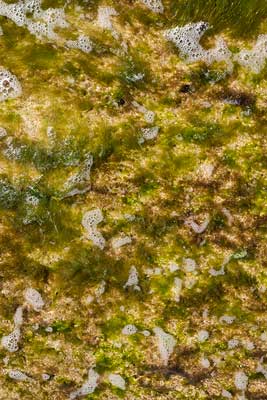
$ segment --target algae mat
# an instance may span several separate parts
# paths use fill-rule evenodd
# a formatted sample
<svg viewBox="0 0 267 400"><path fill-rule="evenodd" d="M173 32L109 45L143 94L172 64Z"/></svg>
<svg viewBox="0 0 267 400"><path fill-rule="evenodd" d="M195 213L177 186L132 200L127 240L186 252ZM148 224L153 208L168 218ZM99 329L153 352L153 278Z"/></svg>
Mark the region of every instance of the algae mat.
<svg viewBox="0 0 267 400"><path fill-rule="evenodd" d="M0 1L0 293L0 400L136 399L267 399L267 275L266 271L267 201L266 111L267 101L267 2L262 0L116 0L42 0Z"/></svg>

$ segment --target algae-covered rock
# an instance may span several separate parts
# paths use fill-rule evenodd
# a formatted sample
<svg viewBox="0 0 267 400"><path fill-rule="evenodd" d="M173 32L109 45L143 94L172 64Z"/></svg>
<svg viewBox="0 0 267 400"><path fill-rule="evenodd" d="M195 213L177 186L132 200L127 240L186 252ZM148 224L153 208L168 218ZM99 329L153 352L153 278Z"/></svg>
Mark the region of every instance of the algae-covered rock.
<svg viewBox="0 0 267 400"><path fill-rule="evenodd" d="M267 3L263 0L128 0L0 0L0 288L0 400L134 399L266 399L267 358L267 277L266 270L267 196L266 119L267 89Z"/></svg>

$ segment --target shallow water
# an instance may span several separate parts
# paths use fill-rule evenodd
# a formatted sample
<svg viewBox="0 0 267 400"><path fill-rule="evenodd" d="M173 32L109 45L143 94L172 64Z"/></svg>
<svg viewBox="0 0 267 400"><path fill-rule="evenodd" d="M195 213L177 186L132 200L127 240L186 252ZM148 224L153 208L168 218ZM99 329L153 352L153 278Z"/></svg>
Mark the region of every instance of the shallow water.
<svg viewBox="0 0 267 400"><path fill-rule="evenodd" d="M264 399L267 391L266 261L266 215L267 161L266 157L267 51L267 3L261 0L179 1L158 0L122 1L31 1L0 1L0 55L1 59L0 84L0 252L0 316L0 399L143 399Z"/></svg>

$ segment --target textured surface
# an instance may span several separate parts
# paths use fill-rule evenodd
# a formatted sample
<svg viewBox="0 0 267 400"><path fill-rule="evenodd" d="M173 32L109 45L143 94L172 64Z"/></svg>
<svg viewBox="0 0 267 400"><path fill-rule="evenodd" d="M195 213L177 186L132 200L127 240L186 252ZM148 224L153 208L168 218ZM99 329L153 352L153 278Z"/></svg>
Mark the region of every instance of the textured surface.
<svg viewBox="0 0 267 400"><path fill-rule="evenodd" d="M192 0L88 1L34 0L20 3L0 1L0 53L1 63L0 80L0 336L0 398L5 400L134 399L266 399L267 387L267 313L266 235L267 231L267 160L266 156L267 52L267 6L265 1L249 0L230 1Z"/></svg>

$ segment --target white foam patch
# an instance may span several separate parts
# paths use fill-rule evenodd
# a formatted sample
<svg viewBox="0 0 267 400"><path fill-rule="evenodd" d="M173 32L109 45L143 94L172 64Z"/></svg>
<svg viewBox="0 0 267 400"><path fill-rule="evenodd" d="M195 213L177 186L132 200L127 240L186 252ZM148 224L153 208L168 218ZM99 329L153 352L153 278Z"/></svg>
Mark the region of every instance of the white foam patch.
<svg viewBox="0 0 267 400"><path fill-rule="evenodd" d="M232 324L236 318L235 316L223 315L219 320L221 323L224 322L228 324Z"/></svg>
<svg viewBox="0 0 267 400"><path fill-rule="evenodd" d="M176 344L176 339L171 335L165 332L164 331L163 329L159 327L155 327L154 329L153 327L153 331L156 336L158 348L160 355L162 361L164 365L168 364L169 359L173 352Z"/></svg>
<svg viewBox="0 0 267 400"><path fill-rule="evenodd" d="M15 326L19 327L20 326L23 324L23 307L21 306L19 306L16 310L13 318Z"/></svg>
<svg viewBox="0 0 267 400"><path fill-rule="evenodd" d="M77 390L71 393L69 397L70 400L76 399L76 398L81 396L85 396L89 394L93 393L98 385L99 375L93 368L91 368L88 373L88 378L81 387Z"/></svg>
<svg viewBox="0 0 267 400"><path fill-rule="evenodd" d="M189 218L185 220L185 225L191 228L195 233L200 234L204 232L207 228L209 224L210 220L210 217L206 217L206 218L201 224L197 224L193 219L194 218L190 217Z"/></svg>
<svg viewBox="0 0 267 400"><path fill-rule="evenodd" d="M174 262L170 262L168 266L169 267L169 271L172 273L178 270L179 270L179 266Z"/></svg>
<svg viewBox="0 0 267 400"><path fill-rule="evenodd" d="M10 370L8 373L9 377L12 379L19 381L26 381L31 379L24 373L18 370Z"/></svg>
<svg viewBox="0 0 267 400"><path fill-rule="evenodd" d="M186 272L191 273L189 272L194 272L196 269L196 265L197 267L195 260L191 258L184 258L183 261L183 268Z"/></svg>
<svg viewBox="0 0 267 400"><path fill-rule="evenodd" d="M45 373L41 375L43 381L48 381L50 379L50 375Z"/></svg>
<svg viewBox="0 0 267 400"><path fill-rule="evenodd" d="M24 293L24 297L27 303L32 306L35 311L39 311L43 308L44 304L44 302L40 294L37 290L32 288L27 288Z"/></svg>
<svg viewBox="0 0 267 400"><path fill-rule="evenodd" d="M0 139L7 136L7 132L5 128L1 127L0 128Z"/></svg>
<svg viewBox="0 0 267 400"><path fill-rule="evenodd" d="M138 285L139 279L137 270L135 266L133 266L130 268L128 280L127 281L123 287L125 288L129 287L133 287L136 290L140 290L140 287Z"/></svg>
<svg viewBox="0 0 267 400"><path fill-rule="evenodd" d="M212 163L204 162L206 163L201 164L199 168L198 167L198 172L202 179L207 180L209 180L211 178L214 171L214 165L210 164Z"/></svg>
<svg viewBox="0 0 267 400"><path fill-rule="evenodd" d="M123 377L120 376L122 375L116 374L111 373L108 378L110 383L114 386L122 390L125 390L126 388L126 383Z"/></svg>
<svg viewBox="0 0 267 400"><path fill-rule="evenodd" d="M101 233L97 230L97 225L103 221L103 216L101 210L97 208L97 209L92 210L85 213L82 219L82 223L83 227L87 230L87 238L93 242L95 246L99 247L100 249L104 249L105 245L105 240Z"/></svg>
<svg viewBox="0 0 267 400"><path fill-rule="evenodd" d="M144 115L144 118L147 123L153 123L155 118L155 113L152 111L146 109L146 108L135 101L133 101L132 104L138 111Z"/></svg>
<svg viewBox="0 0 267 400"><path fill-rule="evenodd" d="M239 371L235 373L234 379L234 383L237 389L240 390L246 390L248 382L248 378L246 374L242 371Z"/></svg>
<svg viewBox="0 0 267 400"><path fill-rule="evenodd" d="M209 270L209 274L213 276L217 276L224 275L225 273L224 266L223 266L218 270L214 270L216 269L212 268Z"/></svg>
<svg viewBox="0 0 267 400"><path fill-rule="evenodd" d="M163 13L164 9L163 5L161 0L141 0L143 4L149 8L151 10L156 13Z"/></svg>
<svg viewBox="0 0 267 400"><path fill-rule="evenodd" d="M238 62L239 64L255 73L260 73L261 71L264 67L266 62L267 56L267 36L266 34L264 35L259 35L256 43L254 47L250 50L245 50L247 49L242 50L237 54L234 56L234 60Z"/></svg>
<svg viewBox="0 0 267 400"><path fill-rule="evenodd" d="M101 297L104 293L106 289L106 282L103 280L102 280L99 285L96 289L95 291L95 295L97 298Z"/></svg>
<svg viewBox="0 0 267 400"><path fill-rule="evenodd" d="M229 399L233 398L232 397L232 394L228 391L224 389L223 389L221 393L222 397Z"/></svg>
<svg viewBox="0 0 267 400"><path fill-rule="evenodd" d="M14 75L7 70L3 68L0 68L0 101L4 101L8 99L11 99L19 97L22 93L22 89L20 84L18 80L15 75Z"/></svg>
<svg viewBox="0 0 267 400"><path fill-rule="evenodd" d="M114 250L116 250L123 246L124 246L131 243L132 241L131 237L124 235L126 236L122 236L114 238L113 238L111 243Z"/></svg>
<svg viewBox="0 0 267 400"><path fill-rule="evenodd" d="M2 347L3 347L7 350L12 353L17 351L19 348L18 344L21 336L21 332L19 327L16 327L9 335L5 336L2 337L1 342Z"/></svg>
<svg viewBox="0 0 267 400"><path fill-rule="evenodd" d="M93 48L93 44L91 40L86 36L84 35L80 35L77 40L68 40L66 43L67 47L81 50L82 51L87 54L91 52Z"/></svg>
<svg viewBox="0 0 267 400"><path fill-rule="evenodd" d="M122 330L122 334L127 335L132 335L136 333L137 333L138 330L135 325L131 324L129 324L125 326Z"/></svg>
<svg viewBox="0 0 267 400"><path fill-rule="evenodd" d="M228 342L228 348L231 349L232 349L238 346L239 344L239 340L237 339L230 339Z"/></svg>
<svg viewBox="0 0 267 400"><path fill-rule="evenodd" d="M91 188L90 179L91 170L93 163L93 156L89 153L83 163L79 172L71 176L70 177L66 182L64 186L64 189L68 190L64 197L70 197L87 192Z"/></svg>
<svg viewBox="0 0 267 400"><path fill-rule="evenodd" d="M180 297L182 289L182 280L180 278L176 277L175 276L173 286L171 290L174 301L178 302L180 301Z"/></svg>
<svg viewBox="0 0 267 400"><path fill-rule="evenodd" d="M59 38L54 28L67 28L69 25L65 19L64 8L49 8L44 11L41 7L41 0L27 0L23 2L19 1L18 3L9 4L1 0L0 1L0 15L9 18L17 25L27 27L30 33L41 39L45 37L52 40L56 40Z"/></svg>
<svg viewBox="0 0 267 400"><path fill-rule="evenodd" d="M206 358L201 358L200 361L200 365L204 368L209 368L210 366L210 361Z"/></svg>
<svg viewBox="0 0 267 400"><path fill-rule="evenodd" d="M158 135L159 131L159 127L157 126L153 126L155 127L147 128L143 128L141 129L142 133L142 137L140 138L139 143L142 143L146 140L151 140L155 139Z"/></svg>
<svg viewBox="0 0 267 400"><path fill-rule="evenodd" d="M200 330L197 335L197 338L200 343L202 343L206 341L209 337L209 332L205 330Z"/></svg>
<svg viewBox="0 0 267 400"><path fill-rule="evenodd" d="M119 35L118 34L115 30L112 22L111 17L116 16L118 16L118 14L116 10L112 7L99 7L98 10L97 21L97 25L103 29L109 30L116 39L118 39Z"/></svg>
<svg viewBox="0 0 267 400"><path fill-rule="evenodd" d="M214 48L207 50L203 48L199 42L205 31L209 28L209 24L202 21L196 23L190 23L182 27L178 26L172 29L164 31L164 35L166 39L173 42L180 51L181 55L185 58L188 63L193 62L202 61L209 65L216 61L217 62L224 62L226 65L229 72L233 71L232 55L225 42L222 38L218 38L215 44Z"/></svg>

